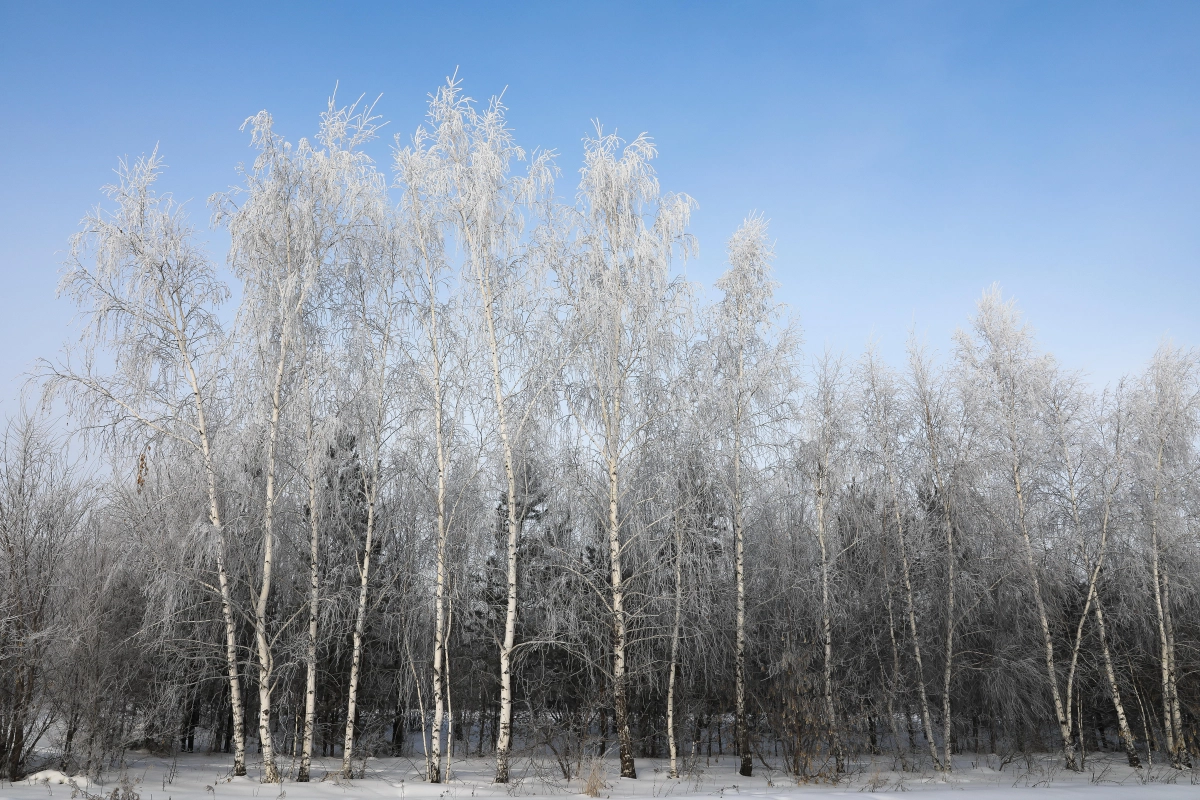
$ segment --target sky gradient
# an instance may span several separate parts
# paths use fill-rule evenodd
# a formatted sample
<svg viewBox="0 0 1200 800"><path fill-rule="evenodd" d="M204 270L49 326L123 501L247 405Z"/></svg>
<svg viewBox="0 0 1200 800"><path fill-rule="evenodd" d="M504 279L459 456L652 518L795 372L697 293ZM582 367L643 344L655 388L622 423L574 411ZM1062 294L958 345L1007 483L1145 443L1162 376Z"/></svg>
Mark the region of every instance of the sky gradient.
<svg viewBox="0 0 1200 800"><path fill-rule="evenodd" d="M649 131L661 149L657 166L664 189L693 195L700 258L686 266L688 276L709 286L724 267L724 241L752 209L770 218L780 295L800 320L808 354L830 348L856 359L870 338L896 363L911 328L945 354L955 328L966 323L981 292L995 281L1020 303L1044 348L1100 385L1141 367L1164 335L1186 345L1200 344L1200 3L1002 2L347 4L37 4L0 1L0 279L0 413L13 413L23 371L68 339L73 308L54 293L67 242L120 158L159 149L169 167L159 186L185 201L223 263L223 236L207 231L206 197L236 181L234 166L252 156L241 121L265 107L288 139L311 136L335 83L342 99L383 94L376 108L390 123L372 151L386 166L394 133L406 139L423 118L425 99L456 67L468 94L480 100L502 90L520 143L559 151L560 196L573 196L583 137L595 119L627 136Z"/></svg>

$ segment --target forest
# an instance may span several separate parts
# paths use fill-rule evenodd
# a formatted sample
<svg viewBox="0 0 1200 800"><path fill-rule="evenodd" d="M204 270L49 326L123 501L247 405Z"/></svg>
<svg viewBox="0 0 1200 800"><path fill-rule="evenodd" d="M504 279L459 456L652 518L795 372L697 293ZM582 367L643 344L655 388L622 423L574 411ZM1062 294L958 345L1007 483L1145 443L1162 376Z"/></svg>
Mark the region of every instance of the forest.
<svg viewBox="0 0 1200 800"><path fill-rule="evenodd" d="M891 754L905 769L950 772L954 753L1050 753L1067 772L1104 750L1135 766L1189 770L1200 754L1200 353L1165 340L1140 372L1100 389L1041 349L1013 300L987 288L943 355L912 337L905 362L806 350L800 322L775 297L773 240L765 216L751 213L726 242L727 270L709 291L685 279L694 199L659 187L651 137L624 140L596 125L577 168L552 151L521 149L499 99L475 103L453 79L430 97L425 125L396 139L388 165L366 155L382 124L369 103L329 104L312 139L284 140L264 110L244 123L254 159L239 168L237 186L210 197L200 224L157 185L165 166L158 152L124 162L68 248L59 294L77 308L79 337L33 370L24 411L6 421L0 446L0 774L12 782L43 768L98 776L132 751L228 753L233 775L257 774L264 783L316 780L314 760L334 759L349 779L375 757L408 756L431 784L445 781L457 759L489 758L499 785L530 758L569 781L606 756L631 780L641 758L661 758L674 779L698 759L734 755L742 777L766 768L798 778L840 775L861 755ZM209 254L201 224L229 237L226 258Z"/></svg>

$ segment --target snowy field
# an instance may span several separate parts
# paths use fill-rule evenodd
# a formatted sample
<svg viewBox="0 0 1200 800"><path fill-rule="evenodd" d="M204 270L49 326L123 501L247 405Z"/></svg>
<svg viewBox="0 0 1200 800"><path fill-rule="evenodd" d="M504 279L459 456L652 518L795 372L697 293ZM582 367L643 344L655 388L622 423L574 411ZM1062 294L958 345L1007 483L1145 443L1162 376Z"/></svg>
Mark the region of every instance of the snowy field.
<svg viewBox="0 0 1200 800"><path fill-rule="evenodd" d="M683 797L760 800L779 800L857 796L890 796L900 792L960 792L981 800L1004 800L1015 797L1115 800L1126 798L1200 798L1200 771L1178 772L1157 765L1139 774L1125 766L1122 756L1089 757L1087 769L1080 775L1063 771L1054 756L1020 757L1002 766L997 756L958 756L954 774L944 781L936 775L894 771L892 758L857 761L841 783L798 783L781 772L771 773L757 763L754 777L747 779L737 775L737 760L729 756L693 765L683 779L668 779L666 761L638 759L639 780L620 780L616 760L601 763L601 798L654 798ZM21 800L231 800L238 798L293 800L368 800L379 797L409 800L458 800L462 798L551 797L583 796L585 779L563 780L554 761L515 761L511 785L504 787L490 783L494 761L476 758L452 762L452 781L435 785L422 781L422 761L405 758L370 759L362 779L348 780L335 777L340 759L314 760L314 783L259 784L253 764L248 777L232 778L229 755L183 754L176 759L130 754L123 775L115 770L98 783L52 771L40 772L19 783L0 783L0 797Z"/></svg>

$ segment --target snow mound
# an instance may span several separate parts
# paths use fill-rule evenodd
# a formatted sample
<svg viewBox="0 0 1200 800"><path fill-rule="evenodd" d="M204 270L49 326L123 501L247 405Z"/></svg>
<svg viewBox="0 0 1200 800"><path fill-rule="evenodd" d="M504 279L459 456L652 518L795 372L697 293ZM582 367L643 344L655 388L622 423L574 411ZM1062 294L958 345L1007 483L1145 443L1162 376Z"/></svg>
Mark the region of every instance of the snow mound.
<svg viewBox="0 0 1200 800"><path fill-rule="evenodd" d="M74 784L76 778L68 775L58 770L48 769L27 775L24 781L28 784Z"/></svg>

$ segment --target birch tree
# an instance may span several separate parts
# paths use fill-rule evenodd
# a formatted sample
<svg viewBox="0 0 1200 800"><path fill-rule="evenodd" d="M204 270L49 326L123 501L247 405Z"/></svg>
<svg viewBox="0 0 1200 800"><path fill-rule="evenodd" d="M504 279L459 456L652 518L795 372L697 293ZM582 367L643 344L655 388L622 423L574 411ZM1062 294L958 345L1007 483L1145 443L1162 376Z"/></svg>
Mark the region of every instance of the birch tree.
<svg viewBox="0 0 1200 800"><path fill-rule="evenodd" d="M265 486L261 516L262 560L254 608L255 646L259 680L259 737L263 758L263 782L280 781L272 739L272 693L274 686L273 640L279 635L268 618L273 575L276 507L279 499L278 447L286 409L296 388L292 366L298 362L313 304L327 291L336 272L337 259L367 224L375 200L374 185L363 178L371 163L359 147L374 136L375 125L368 109L337 109L331 99L316 145L303 138L294 147L274 131L272 117L265 110L245 121L258 154L251 168L241 170L244 186L213 198L215 220L226 225L231 237L230 265L243 284L241 326L253 349L252 369L257 379L249 385L262 389L252 404L263 409L264 424L262 464Z"/></svg>
<svg viewBox="0 0 1200 800"><path fill-rule="evenodd" d="M1099 461L1096 478L1102 494L1097 547L1090 585L1093 609L1105 672L1105 680L1117 720L1119 738L1124 748L1129 766L1140 769L1141 762L1123 703L1109 643L1100 593L1097 584L1102 572L1108 552L1110 533L1127 480L1128 466L1129 411L1124 382L1122 380L1111 394L1105 393L1096 423L1099 440Z"/></svg>
<svg viewBox="0 0 1200 800"><path fill-rule="evenodd" d="M734 566L736 601L735 665L735 736L740 760L739 774L750 777L753 767L746 706L746 650L747 644L745 554L746 487L753 482L756 448L769 444L769 428L784 418L791 389L790 351L795 345L793 329L778 327L779 309L773 298L776 285L771 276L772 248L767 236L767 221L759 214L749 216L728 242L729 269L715 284L725 295L715 308L715 340L712 347L716 361L711 396L725 406L719 413L729 459L729 489L734 545Z"/></svg>
<svg viewBox="0 0 1200 800"><path fill-rule="evenodd" d="M636 447L645 446L651 423L661 411L663 359L670 354L680 284L670 277L670 264L677 249L686 257L693 249L685 230L693 204L686 195L662 195L650 162L657 152L645 134L628 143L597 128L596 137L585 139L585 152L577 203L579 218L578 253L561 276L567 340L573 356L564 368L564 398L603 474L604 498L603 527L607 536L610 584L608 602L612 628L612 692L622 777L636 778L627 693L627 632L623 556L627 543L623 535L623 500L628 487L623 485L627 463Z"/></svg>
<svg viewBox="0 0 1200 800"><path fill-rule="evenodd" d="M869 350L856 373L835 353L816 359L803 392L793 369L799 334L775 299L766 221L754 214L734 234L716 302L706 305L672 267L691 252L690 199L660 191L649 138L589 137L573 206L554 202L550 154L520 150L499 99L476 105L453 78L431 98L428 122L396 150L390 188L362 150L379 125L367 107L329 105L315 141L286 142L265 112L247 121L257 158L234 191L214 197L243 306L227 337L219 317L229 293L178 205L156 191L162 166L156 155L120 166L116 184L73 241L61 290L79 305L82 338L39 374L89 436L88 475L72 472L68 443L21 419L8 426L0 468L0 774L18 778L39 760L96 777L132 745L229 750L234 773L246 773L246 706L257 715L265 781L283 778L282 750L306 781L318 756L342 760L339 776L353 775L388 729L397 757L419 728L427 780L448 781L461 756L496 747L496 781L509 780L520 741L536 761L550 751L567 781L617 737L622 775L636 777L635 754L668 757L674 780L700 757L736 754L743 775L757 758L797 776L839 780L852 753L883 754L887 735L905 769L916 750L945 772L957 752L1040 749L1049 716L1057 723L1065 764L1076 770L1115 733L1130 765L1161 752L1179 769L1194 759L1200 547L1196 536L1200 377L1196 353L1164 344L1143 374L1100 394L1039 350L1012 303L989 291L945 364L912 342L903 374Z"/></svg>
<svg viewBox="0 0 1200 800"><path fill-rule="evenodd" d="M869 435L878 462L883 470L887 496L896 530L896 547L900 557L902 580L912 653L916 668L917 691L923 729L932 764L937 768L946 768L939 762L927 695L914 592L909 559L909 546L906 539L904 514L902 510L902 494L898 451L906 437L904 411L900 406L901 398L896 379L880 362L873 349L868 351L863 364L863 383L866 397L864 407Z"/></svg>
<svg viewBox="0 0 1200 800"><path fill-rule="evenodd" d="M108 212L98 207L82 221L83 230L72 238L70 254L59 292L72 298L87 322L78 349L68 351L60 365L41 362L48 392L67 391L73 413L91 425L132 432L143 442L163 437L177 441L200 458L206 483L208 527L200 537L213 537L224 641L224 654L233 715L235 776L245 775L244 707L237 651L237 630L227 558L228 542L222 519L215 435L220 399L219 377L227 362L223 358L224 334L217 314L230 295L201 248L181 206L153 189L164 166L156 150L151 156L119 163L117 182L103 188L116 207Z"/></svg>
<svg viewBox="0 0 1200 800"><path fill-rule="evenodd" d="M447 475L448 470L445 363L450 356L447 299L449 272L444 243L446 175L440 158L431 145L432 134L422 126L414 135L411 145L395 150L393 166L395 182L401 190L400 213L409 234L410 260L413 266L409 273L409 293L414 305L412 317L416 331L411 338L411 361L425 388L427 418L432 425L436 474L434 490L435 582L435 612L433 669L434 719L432 751L427 758L426 780L436 783L441 781L442 724L446 698L445 675L447 620L447 544L448 538Z"/></svg>
<svg viewBox="0 0 1200 800"><path fill-rule="evenodd" d="M525 177L512 174L512 163L525 160L525 153L516 144L507 124L504 105L495 97L484 110L478 110L453 79L431 101L430 118L435 127L431 153L443 162L444 216L463 251L464 284L473 287L474 303L490 368L495 424L505 479L506 515L506 604L504 633L500 645L500 706L495 783L508 783L512 732L513 698L512 676L518 609L518 546L523 518L514 453L540 397L548 385L546 347L552 340L544 326L550 317L544 306L549 295L525 240L527 215L552 192L552 153L534 154ZM440 720L435 712L435 734L440 740Z"/></svg>
<svg viewBox="0 0 1200 800"><path fill-rule="evenodd" d="M953 506L953 480L964 451L969 449L967 420L961 419L962 405L953 403L945 377L937 375L929 357L910 339L908 351L909 368L908 391L919 421L918 435L933 482L945 532L946 552L945 621L942 687L943 754L941 762L944 770L952 770L952 721L951 688L954 661L956 565ZM956 425L951 419L952 410L959 410L960 419Z"/></svg>
<svg viewBox="0 0 1200 800"><path fill-rule="evenodd" d="M813 380L806 398L806 428L800 462L801 470L809 484L815 518L815 529L820 553L819 572L821 601L820 634L822 646L822 692L830 749L834 757L836 772L844 773L846 755L835 700L834 673L834 637L833 633L834 601L833 568L837 553L830 529L830 508L832 496L838 488L839 471L846 456L850 431L850 421L847 416L844 368L841 361L827 354L815 364Z"/></svg>
<svg viewBox="0 0 1200 800"><path fill-rule="evenodd" d="M297 782L309 782L316 717L319 608L321 599L320 572L320 553L324 522L320 494L320 470L318 465L325 442L321 422L320 410L326 397L321 377L327 373L322 348L314 347L315 343L310 341L303 367L303 376L305 444L305 473L307 493L307 520L309 531L309 586L305 656L304 714L300 757L296 777Z"/></svg>
<svg viewBox="0 0 1200 800"><path fill-rule="evenodd" d="M1197 387L1200 370L1196 354L1164 344L1155 353L1139 387L1138 429L1135 473L1145 525L1148 530L1152 593L1158 638L1164 737L1173 768L1182 769L1190 767L1178 691L1177 655L1171 594L1171 564L1163 555L1170 551L1180 515L1177 510L1200 421L1200 391Z"/></svg>
<svg viewBox="0 0 1200 800"><path fill-rule="evenodd" d="M1098 446L1094 440L1096 420L1092 418L1094 401L1081 390L1077 376L1058 372L1051 377L1045 401L1046 418L1053 442L1050 461L1058 483L1056 494L1066 507L1066 514L1085 575L1085 594L1083 607L1076 622L1065 686L1065 706L1071 708L1086 622L1097 600L1097 586L1106 549L1107 519L1101 522L1101 540L1095 557L1090 554L1083 519L1082 506L1096 489L1096 478L1085 474L1086 464L1091 461L1100 462L1089 450ZM1118 420L1115 460L1119 463L1121 457L1120 424ZM1104 507L1109 507L1109 486L1100 485ZM1068 729L1072 729L1072 720L1068 712ZM1116 476L1119 481L1120 470L1118 466Z"/></svg>
<svg viewBox="0 0 1200 800"><path fill-rule="evenodd" d="M342 775L351 778L359 684L363 658L363 636L367 617L372 558L380 524L380 497L388 477L384 470L385 456L402 410L402 397L407 388L393 356L408 312L408 298L404 295L407 248L402 240L406 233L387 214L382 178L365 161L355 176L361 196L360 218L349 223L357 228L346 240L351 259L348 265L344 299L348 328L348 353L354 385L361 387L352 403L365 446L365 464L361 474L361 489L366 505L366 527L361 558L356 557L359 583L352 640L350 677L347 695L347 715L343 743ZM369 110L352 123L359 126L370 123Z"/></svg>
<svg viewBox="0 0 1200 800"><path fill-rule="evenodd" d="M1044 663L1067 769L1077 771L1076 749L1071 733L1071 722L1058 680L1050 621L1043 594L1041 573L1034 555L1031 485L1046 447L1037 422L1044 405L1044 397L1052 367L1049 359L1034 354L1031 331L1021 323L1013 301L1002 301L998 287L983 295L974 322L975 339L971 340L962 332L958 333L959 354L982 393L983 413L987 414L995 436L997 464L1002 464L1010 494L1011 524L1021 543L1026 570L1042 636Z"/></svg>

